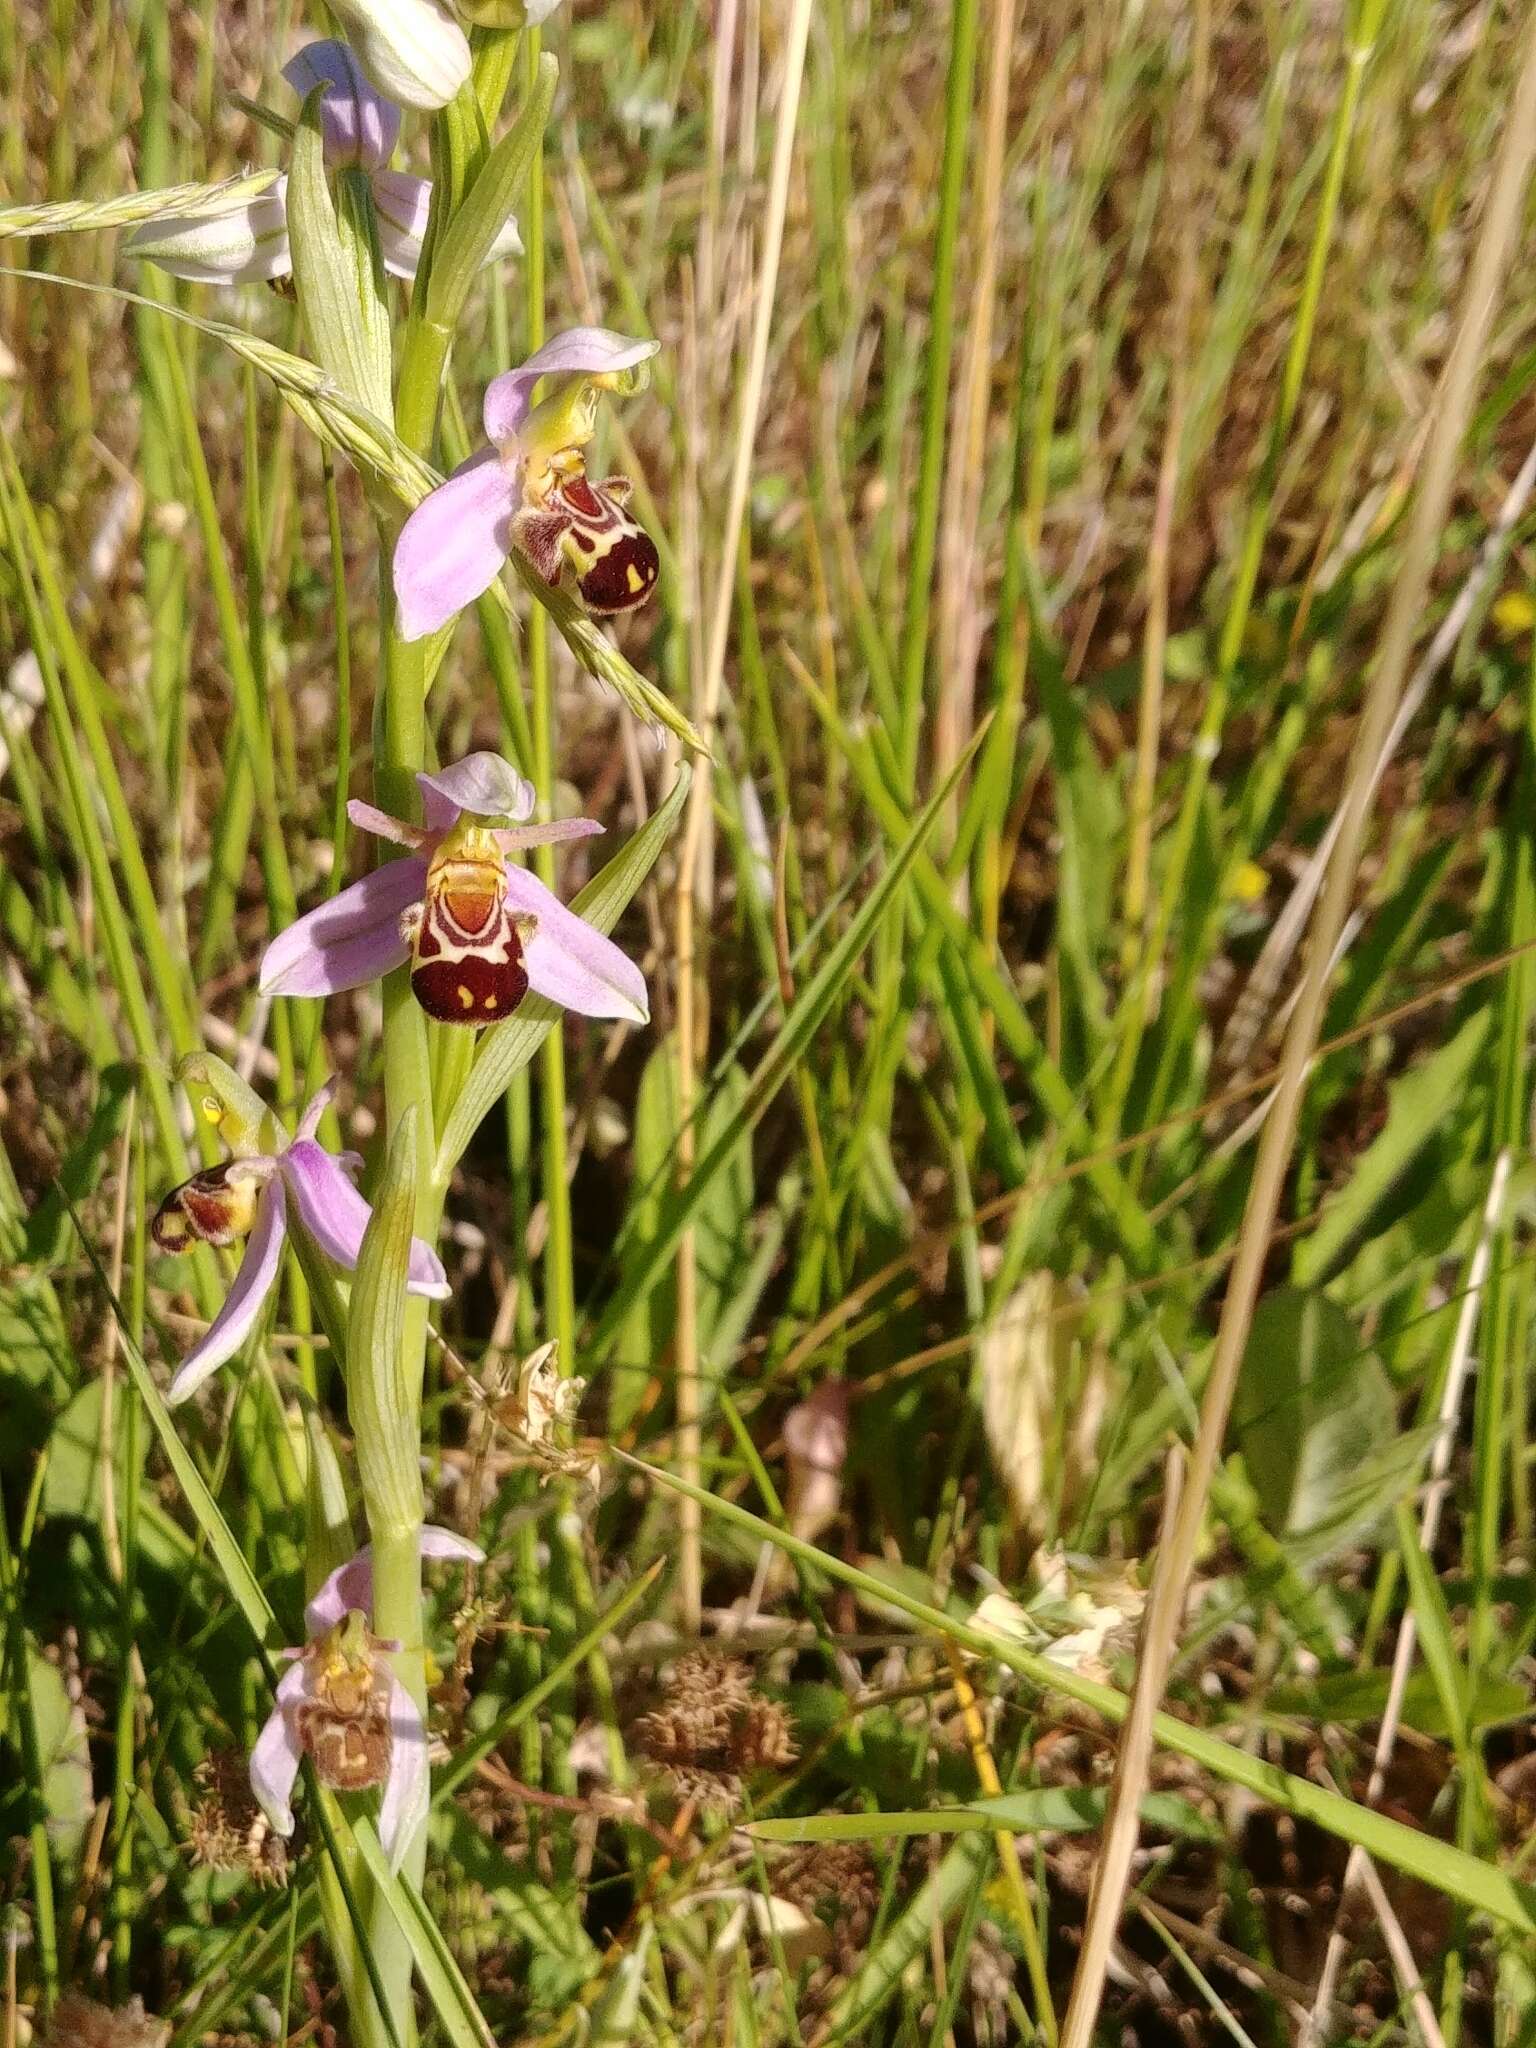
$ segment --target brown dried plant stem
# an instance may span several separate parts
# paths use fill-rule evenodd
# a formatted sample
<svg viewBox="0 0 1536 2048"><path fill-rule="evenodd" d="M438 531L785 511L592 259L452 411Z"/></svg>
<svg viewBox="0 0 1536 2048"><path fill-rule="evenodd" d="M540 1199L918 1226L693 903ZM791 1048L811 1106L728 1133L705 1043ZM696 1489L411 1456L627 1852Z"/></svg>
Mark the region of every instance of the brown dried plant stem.
<svg viewBox="0 0 1536 2048"><path fill-rule="evenodd" d="M1062 2037L1064 2048L1089 2048L1138 1833L1138 1807L1148 1776L1153 1724L1175 1648L1197 1544L1293 1145L1300 1101L1318 1033L1330 968L1346 917L1368 818L1374 769L1401 696L1439 539L1446 520L1460 443L1467 423L1478 367L1509 258L1536 143L1536 13L1526 17L1520 67L1466 283L1451 352L1435 401L1424 467L1352 754L1340 829L1311 931L1301 992L1286 1037L1275 1103L1263 1135L1218 1332L1181 1509L1171 1539L1160 1550L1145 1617L1136 1687L1122 1732L1105 1833Z"/></svg>
<svg viewBox="0 0 1536 2048"><path fill-rule="evenodd" d="M705 654L697 722L706 750L698 761L689 799L678 874L676 914L679 1182L686 1185L695 1160L696 1065L704 1016L695 934L703 896L701 866L712 802L712 746L716 732L740 538L764 387L803 74L812 13L811 0L794 0L784 59L749 356L740 398L727 509ZM702 1454L697 1308L698 1299L696 1238L690 1226L679 1239L677 1274L676 1404L680 1466L683 1476L698 1485ZM685 1630L697 1634L702 1614L702 1527L698 1502L685 1495L680 1504L680 1602Z"/></svg>

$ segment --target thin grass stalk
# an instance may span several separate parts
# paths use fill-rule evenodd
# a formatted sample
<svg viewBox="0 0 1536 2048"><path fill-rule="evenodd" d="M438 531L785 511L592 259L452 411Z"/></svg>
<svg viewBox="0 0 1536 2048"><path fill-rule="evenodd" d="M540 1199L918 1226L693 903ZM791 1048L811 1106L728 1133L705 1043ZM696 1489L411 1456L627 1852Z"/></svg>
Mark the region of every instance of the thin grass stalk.
<svg viewBox="0 0 1536 2048"><path fill-rule="evenodd" d="M992 341L998 282L999 230L1010 83L1012 79L1017 0L995 0L988 30L991 54L985 89L974 242L979 252L966 347L956 395L956 422L944 492L936 660L940 685L934 713L934 774L942 779L965 746L973 726L976 671L983 620L977 585L978 545L992 370ZM952 835L954 819L941 821L941 846Z"/></svg>
<svg viewBox="0 0 1536 2048"><path fill-rule="evenodd" d="M1147 1780L1155 1717L1176 1643L1211 1486L1292 1153L1302 1095L1318 1038L1330 970L1347 914L1369 816L1374 766L1401 694L1447 511L1479 367L1510 255L1536 142L1536 13L1533 9L1526 23L1521 64L1463 296L1454 341L1437 397L1421 480L1350 762L1344 818L1309 942L1305 976L1284 1049L1275 1103L1264 1130L1218 1330L1185 1492L1171 1541L1160 1549L1146 1610L1136 1688L1121 1738L1106 1827L1063 2036L1064 2048L1089 2048L1102 1995L1109 1948L1107 1934L1118 1924L1139 1829L1139 1802Z"/></svg>
<svg viewBox="0 0 1536 2048"><path fill-rule="evenodd" d="M899 751L904 790L909 799L915 791L921 736L933 572L937 550L944 443L953 344L956 253L971 116L979 14L978 0L952 0L950 53L946 89L946 113L926 359L923 423L902 633Z"/></svg>
<svg viewBox="0 0 1536 2048"><path fill-rule="evenodd" d="M1135 757L1130 800L1126 881L1123 908L1126 965L1133 964L1146 937L1141 931L1149 898L1153 803L1161 732L1164 667L1168 623L1170 560L1174 518L1182 480L1181 461L1190 375L1190 339L1199 274L1201 168L1200 154L1209 71L1211 21L1209 0L1196 0L1187 79L1179 80L1171 174L1181 214L1175 292L1168 333L1169 395L1148 553L1148 604L1143 639ZM1141 1034L1133 1030L1123 1035L1121 1064L1134 1057ZM1128 1071L1114 1096L1123 1097Z"/></svg>
<svg viewBox="0 0 1536 2048"><path fill-rule="evenodd" d="M705 744L690 791L680 858L676 911L678 1088L679 1139L677 1168L680 1185L690 1179L696 1156L695 1115L700 1026L704 1019L695 939L701 850L711 805L712 745L718 720L734 586L756 434L760 418L813 0L796 0L788 29L766 209L762 256L756 281L754 321L745 379L741 388L721 558L718 566L705 653L698 723ZM697 1482L701 1461L696 1241L691 1226L683 1231L677 1246L677 1411L682 1472ZM702 1603L701 1523L696 1502L688 1501L681 1525L679 1597L686 1630L697 1631Z"/></svg>

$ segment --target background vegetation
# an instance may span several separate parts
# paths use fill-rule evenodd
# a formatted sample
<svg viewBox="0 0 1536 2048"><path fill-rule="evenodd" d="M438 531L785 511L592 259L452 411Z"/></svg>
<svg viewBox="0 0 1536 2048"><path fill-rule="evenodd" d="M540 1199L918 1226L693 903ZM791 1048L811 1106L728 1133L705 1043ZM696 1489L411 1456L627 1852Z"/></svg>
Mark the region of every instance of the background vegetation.
<svg viewBox="0 0 1536 2048"><path fill-rule="evenodd" d="M627 655L714 736L714 766L693 873L675 834L618 930L652 991L650 1028L567 1020L562 1101L525 1067L466 1154L447 1203L454 1296L428 1352L432 1518L480 1535L489 1562L441 1577L425 2039L484 2039L457 1981L502 2042L1054 2040L1077 1960L1171 1445L1191 1440L1301 954L1526 32L1520 9L1427 1L1022 7L829 0L814 10L739 566L725 555L791 8L580 0L547 28L562 71L525 257L505 264L459 335L441 443L450 460L487 378L521 353L530 290L547 291L550 326L595 319L664 343L651 393L610 416L612 464L634 474L665 572L657 603L623 624ZM226 1759L248 1748L268 1701L225 1561L208 1544L199 1479L294 1641L312 1434L296 1389L324 1382L304 1337L276 1336L211 1384L173 1471L141 1399L163 1384L208 1307L145 1221L184 1165L175 1054L202 1042L249 1070L286 1114L327 1060L344 1077L348 1129L367 1136L381 1016L371 992L331 1003L325 1040L275 1021L254 991L269 931L367 859L339 807L366 786L380 604L362 495L253 366L166 313L174 301L302 351L292 307L169 285L123 261L114 233L35 233L0 250L0 1888L5 1930L4 2040L24 2042L63 1989L164 2025L101 2040L346 2039L320 1939L315 1862L280 1873ZM1492 320L1174 1656L1131 1889L1109 1960L1098 2038L1536 2041L1536 1750L1529 1732L1535 1612L1526 1061L1536 932L1535 312L1518 246ZM302 26L288 6L23 0L0 17L0 185L8 202L102 200L273 159L239 94L286 105L275 80ZM623 841L677 780L676 758L553 646L560 781ZM486 603L462 625L428 707L440 756L502 747L530 761L525 641ZM554 1328L585 1382L574 1472L553 1482L519 1450L516 1367ZM685 990L677 942L692 924L698 987ZM676 1385L700 1378L698 1444ZM724 664L711 618L727 559ZM309 1327L296 1279L282 1331Z"/></svg>

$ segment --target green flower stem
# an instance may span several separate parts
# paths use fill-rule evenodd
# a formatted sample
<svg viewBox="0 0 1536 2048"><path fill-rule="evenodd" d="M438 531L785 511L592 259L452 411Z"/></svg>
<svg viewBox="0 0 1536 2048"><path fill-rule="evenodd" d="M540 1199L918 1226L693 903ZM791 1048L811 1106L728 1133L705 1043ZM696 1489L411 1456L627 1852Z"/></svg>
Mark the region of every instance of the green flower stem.
<svg viewBox="0 0 1536 2048"><path fill-rule="evenodd" d="M415 1231L428 1244L436 1242L443 1198L433 1176L434 1118L427 1020L410 993L408 970L400 968L385 980L383 1042L387 1132L393 1133L410 1110L415 1111ZM374 1630L403 1645L395 1665L402 1680L425 1713L426 1701L420 1562L421 1498L409 1509L393 1491L388 1501L372 1498L365 1483L364 1505L374 1550ZM417 816L419 795L414 778L426 761L423 650L400 640L386 618L385 671L376 711L374 793L378 805L398 816ZM410 1951L386 1902L376 1898L368 1902L370 1936L390 2017L405 2048L414 2040ZM414 1440L419 1440L428 1303L410 1295L405 1304L399 1358L400 1382ZM425 1867L425 1830L412 1842L403 1867L418 1885ZM382 527L380 587L388 599L394 531Z"/></svg>

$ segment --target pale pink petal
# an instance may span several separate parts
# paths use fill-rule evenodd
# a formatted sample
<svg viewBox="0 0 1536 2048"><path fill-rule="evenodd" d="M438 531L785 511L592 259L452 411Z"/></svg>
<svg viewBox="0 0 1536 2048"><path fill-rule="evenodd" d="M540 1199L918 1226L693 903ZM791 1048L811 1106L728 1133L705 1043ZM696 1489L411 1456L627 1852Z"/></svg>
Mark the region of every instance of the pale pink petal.
<svg viewBox="0 0 1536 2048"><path fill-rule="evenodd" d="M539 824L530 824L497 831L496 837L503 850L509 852L545 844L565 842L600 835L605 829L597 820L575 818Z"/></svg>
<svg viewBox="0 0 1536 2048"><path fill-rule="evenodd" d="M648 996L644 976L620 948L568 909L532 875L522 868L507 868L507 900L516 913L535 919L536 929L524 941L524 964L531 989L568 1009L588 1017L649 1021Z"/></svg>
<svg viewBox="0 0 1536 2048"><path fill-rule="evenodd" d="M325 88L319 111L324 156L335 167L358 167L373 173L388 163L398 140L401 122L400 109L369 82L351 49L344 42L328 39L306 45L283 69L282 75L302 100L318 86Z"/></svg>
<svg viewBox="0 0 1536 2048"><path fill-rule="evenodd" d="M493 379L483 397L483 421L487 439L497 446L514 439L530 409L533 389L543 375L566 373L609 374L638 366L659 352L660 342L625 336L605 328L582 326L557 333L521 365Z"/></svg>
<svg viewBox="0 0 1536 2048"><path fill-rule="evenodd" d="M536 793L508 762L494 752L480 751L434 773L419 773L416 779L426 800L436 794L452 807L453 819L466 812L481 816L506 815L519 822L532 814Z"/></svg>
<svg viewBox="0 0 1536 2048"><path fill-rule="evenodd" d="M308 1667L302 1663L293 1664L276 1686L276 1701L250 1754L249 1773L253 1794L274 1829L280 1836L289 1837L295 1828L290 1799L303 1755L294 1723L295 1712L308 1690Z"/></svg>
<svg viewBox="0 0 1536 2048"><path fill-rule="evenodd" d="M174 1407L189 1398L217 1368L239 1351L255 1325L276 1275L285 1233L285 1210L281 1179L270 1177L258 1202L252 1229L239 1268L223 1305L207 1333L183 1361L167 1392L167 1404Z"/></svg>
<svg viewBox="0 0 1536 2048"><path fill-rule="evenodd" d="M398 967L409 957L409 946L398 929L402 911L423 897L426 875L425 861L413 858L387 862L295 922L273 941L263 956L260 987L263 993L296 996L323 996L363 985Z"/></svg>
<svg viewBox="0 0 1536 2048"><path fill-rule="evenodd" d="M437 630L492 585L507 557L509 524L516 507L516 485L494 448L473 456L418 505L405 524L396 543L392 568L401 638L412 642Z"/></svg>
<svg viewBox="0 0 1536 2048"><path fill-rule="evenodd" d="M306 1628L312 1637L341 1621L350 1609L371 1614L373 1594L372 1562L373 1548L370 1543L330 1574L313 1595L305 1610ZM426 1524L420 1529L420 1554L423 1558L445 1559L471 1563L484 1563L485 1553L474 1541L438 1525Z"/></svg>
<svg viewBox="0 0 1536 2048"><path fill-rule="evenodd" d="M353 799L347 803L348 818L358 829L385 840L413 849L419 849L428 844L432 836L431 832L399 819L361 800Z"/></svg>
<svg viewBox="0 0 1536 2048"><path fill-rule="evenodd" d="M382 168L374 173L371 184L383 260L390 274L413 280L419 265L430 212L432 189L430 181L401 171ZM484 265L520 253L523 247L515 218L509 215L482 260Z"/></svg>
<svg viewBox="0 0 1536 2048"><path fill-rule="evenodd" d="M320 1088L303 1109L296 1133L296 1139L313 1140L326 1110L330 1107L339 1087L339 1078L334 1076ZM343 1155L337 1162L342 1163L342 1158L358 1155Z"/></svg>
<svg viewBox="0 0 1536 2048"><path fill-rule="evenodd" d="M399 1872L411 1841L427 1812L430 1770L427 1738L420 1711L402 1682L392 1674L388 1707L392 1737L390 1763L379 1814L378 1833L392 1873Z"/></svg>
<svg viewBox="0 0 1536 2048"><path fill-rule="evenodd" d="M297 1139L282 1157L281 1170L301 1224L329 1258L348 1270L355 1268L372 1209L334 1157L311 1139ZM408 1268L408 1291L434 1299L445 1299L450 1291L440 1259L421 1239L412 1239Z"/></svg>

